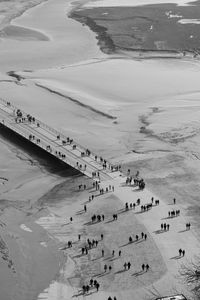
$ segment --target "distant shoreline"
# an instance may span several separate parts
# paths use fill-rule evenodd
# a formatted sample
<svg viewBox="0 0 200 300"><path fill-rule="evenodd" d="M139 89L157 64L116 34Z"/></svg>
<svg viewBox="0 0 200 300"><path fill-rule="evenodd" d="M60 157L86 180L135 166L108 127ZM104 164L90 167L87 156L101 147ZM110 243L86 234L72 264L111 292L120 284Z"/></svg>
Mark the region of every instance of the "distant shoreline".
<svg viewBox="0 0 200 300"><path fill-rule="evenodd" d="M146 12L145 10L144 17L141 12L143 7L140 7L139 16L133 16L133 24L130 23L129 7L120 7L123 11L121 16L117 19L119 7L106 7L84 8L82 3L74 7L69 15L69 17L79 22L84 26L88 26L96 35L96 39L98 40L98 44L102 52L106 54L119 54L127 56L131 58L175 58L179 59L184 57L189 59L194 58L198 59L200 54L197 47L190 47L186 44L185 48L182 47L170 47L170 42L166 41L166 46L163 44L156 49L155 45L157 41L152 39L148 41L148 35L151 35L146 28L140 28L140 19L147 19L149 26L154 20L152 14L150 19L146 15L152 13L152 8L150 4ZM159 5L161 14L163 13L163 9L167 10L171 8L167 4L163 7ZM127 32L126 30L126 26L121 30L120 26L123 26L122 21L125 25L127 21ZM158 43L164 43L164 41L159 41L160 35L158 38ZM139 40L146 39L144 43ZM138 26L139 32L135 31ZM162 38L162 32L159 33ZM199 9L199 5L195 8ZM166 36L162 39L166 40ZM127 20L126 17L126 11L127 13ZM175 26L176 22L172 25ZM132 31L129 30L133 27ZM187 44L188 42L188 36L187 38ZM137 22L137 17L139 21Z"/></svg>

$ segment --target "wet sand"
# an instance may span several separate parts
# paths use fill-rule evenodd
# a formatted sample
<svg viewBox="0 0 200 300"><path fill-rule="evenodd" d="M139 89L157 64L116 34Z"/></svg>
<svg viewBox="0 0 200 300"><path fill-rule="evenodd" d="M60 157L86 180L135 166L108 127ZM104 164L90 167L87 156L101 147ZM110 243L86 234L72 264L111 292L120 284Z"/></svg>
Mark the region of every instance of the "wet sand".
<svg viewBox="0 0 200 300"><path fill-rule="evenodd" d="M101 231L105 231L105 241L106 255L110 256L111 249L125 244L126 240L125 233L134 235L145 229L149 236L147 244L141 243L134 248L124 247L123 261L130 259L133 266L132 273L115 273L121 271L122 264L118 260L109 262L113 267L113 273L100 277L101 285L100 293L92 293L87 299L101 300L111 294L122 300L125 290L127 299L140 299L148 297L155 284L159 291L166 294L174 292L174 280L180 266L179 261L171 259L176 254L179 244L187 249L187 256L190 260L199 250L199 245L195 235L199 239L198 201L199 155L199 116L198 112L199 80L199 61L185 60L170 60L134 61L123 56L108 56L101 53L96 44L95 35L65 15L72 7L63 0L50 1L32 9L19 18L12 22L12 26L18 26L40 32L51 38L47 41L36 41L5 39L0 44L1 72L1 96L50 125L74 138L88 148L113 161L122 163L125 173L129 166L134 173L138 168L147 182L147 189L143 193L135 192L129 187L118 187L115 194L96 199L89 208L88 214L82 214L82 208L91 193L91 182L79 174L58 168L57 172L47 166L56 164L49 161L42 163L39 158L41 153L34 153L5 139L1 140L1 177L9 180L1 184L1 218L7 226L4 230L11 233L11 244L4 238L14 265L19 275L18 284L19 290L10 289L17 277L10 272L7 261L1 271L7 270L8 288L4 289L5 297L10 297L9 293L16 293L19 300L35 298L40 293L39 299L67 299L80 293L80 285L98 272L102 272L104 261L98 259L100 248L87 257L72 258L79 255L80 246L77 242L77 236L80 231L85 238L99 235ZM125 201L135 201L140 196L145 203L153 196L149 189L162 198L162 205L148 214L139 214L121 215L117 226L111 222L92 227L84 225L95 211L105 211L106 221L110 221L112 210L123 209ZM171 221L175 230L168 233L168 239L163 235L154 234L167 212L169 203L175 194L183 216ZM141 251L146 262L150 261L152 271L137 279L135 273L139 271L141 260ZM76 243L71 253L62 249L70 238ZM179 234L187 220L193 224L191 232ZM77 193L77 185L85 182L90 189ZM193 251L189 251L190 244L185 245L185 236L190 240ZM14 70L18 76L10 76L4 72ZM179 291L186 288L176 281ZM74 216L74 224L69 224L69 217ZM41 254L41 261L35 257ZM63 255L66 260L62 267ZM17 216L15 225L13 214ZM135 286L141 287L136 292ZM118 227L123 234L119 235ZM36 15L40 21L36 23ZM14 254L11 249L16 249ZM97 259L94 264L92 259Z"/></svg>
<svg viewBox="0 0 200 300"><path fill-rule="evenodd" d="M25 28L18 26L8 25L3 28L0 33L0 37L6 39L19 40L24 41L22 40L30 41L28 40L48 41L49 39L47 36L37 31L31 29Z"/></svg>

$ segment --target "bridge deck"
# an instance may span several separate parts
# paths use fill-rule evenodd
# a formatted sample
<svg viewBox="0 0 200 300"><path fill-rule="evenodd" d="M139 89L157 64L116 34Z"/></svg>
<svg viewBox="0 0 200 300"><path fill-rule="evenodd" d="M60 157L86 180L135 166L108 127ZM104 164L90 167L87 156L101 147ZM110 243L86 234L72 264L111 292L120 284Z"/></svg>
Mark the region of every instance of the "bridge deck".
<svg viewBox="0 0 200 300"><path fill-rule="evenodd" d="M78 170L85 175L91 178L94 178L93 173L95 172L99 172L100 178L102 180L109 180L119 175L119 174L111 164L107 162L106 167L107 168L103 168L103 164L99 157L95 158L96 155L92 153L89 155L86 154L86 149L74 141L72 143L66 142L68 138L63 134L59 132L40 121L36 119L30 122L27 118L27 114L21 110L22 114L22 118L17 117L16 112L19 109L2 99L1 98L0 103L0 124L8 128L21 136L36 145L65 163ZM72 149L74 145L76 145L76 149ZM111 171L112 167L115 172ZM56 138L60 135L60 139ZM63 141L67 143L63 145Z"/></svg>

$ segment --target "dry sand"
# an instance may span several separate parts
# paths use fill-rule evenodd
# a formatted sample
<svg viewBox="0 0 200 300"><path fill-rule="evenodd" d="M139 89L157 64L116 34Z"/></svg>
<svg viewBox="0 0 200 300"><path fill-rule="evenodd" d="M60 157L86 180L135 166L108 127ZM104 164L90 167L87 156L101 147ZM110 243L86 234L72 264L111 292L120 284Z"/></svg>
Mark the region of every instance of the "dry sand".
<svg viewBox="0 0 200 300"><path fill-rule="evenodd" d="M103 260L99 258L99 249L92 251L88 257L74 257L80 254L79 243L75 244L70 252L59 250L69 239L77 242L77 234L81 232L85 239L99 235L102 230L105 234L104 245L108 258L113 247L117 251L120 246L126 243L129 235L144 231L148 233L148 241L123 247L122 261L130 260L132 264L131 270L125 273L120 273L123 263L117 259L109 262L113 267L112 274L98 277L101 284L100 292L91 294L87 299L102 300L111 295L118 295L117 299L145 299L152 297L151 291L155 289L162 294L178 292L189 293L176 276L181 263L193 258L199 251L198 214L199 208L198 197L200 188L198 184L199 172L199 91L199 61L169 60L135 61L118 57L108 57L100 53L93 34L65 15L72 7L64 0L49 1L29 10L10 24L39 32L50 38L48 41L37 41L6 39L2 38L0 46L1 72L16 70L24 78L19 81L15 78L2 73L0 80L1 96L34 115L43 121L75 138L84 145L114 161L123 163L125 172L129 165L134 172L139 169L153 192L162 198L160 206L144 214L139 214L139 208L126 214L121 213L117 222L105 223L111 219L112 211L124 208L124 202L134 202L139 196L144 204L151 199L152 193L147 190L134 193L133 188L121 186L121 178L112 180L116 187L115 194L97 198L90 204L88 214L81 213L83 203L88 200L91 190L77 193L77 185L85 180L90 185L89 181L70 170L64 171L59 167L56 173L45 165L56 165L51 161L41 162L38 154L23 147L19 149L17 144L10 143L7 139L1 140L1 176L7 180L1 179L1 221L6 224L4 239L11 259L19 277L16 289L11 289L16 281L16 275L8 267L8 261L2 263L1 271L6 273L7 285L3 282L5 296L3 300L12 299L10 294L16 293L16 300L35 299L36 295L44 291L37 299L69 299L79 293L81 284L91 276L102 272ZM167 206L175 194L178 200L178 206L181 210L181 217L169 220L171 227L169 233L155 234L171 206ZM86 226L91 214L97 211L105 213L106 221L100 225ZM151 267L150 273L137 275L143 258ZM181 247L186 250L186 257L182 259L170 259L177 255L177 250ZM181 232L189 219L193 229L189 232ZM63 265L56 281L56 276L63 254L67 260ZM74 222L69 225L69 218L74 215ZM11 245L5 238L8 232ZM110 118L105 113L117 118ZM12 249L18 249L13 254Z"/></svg>

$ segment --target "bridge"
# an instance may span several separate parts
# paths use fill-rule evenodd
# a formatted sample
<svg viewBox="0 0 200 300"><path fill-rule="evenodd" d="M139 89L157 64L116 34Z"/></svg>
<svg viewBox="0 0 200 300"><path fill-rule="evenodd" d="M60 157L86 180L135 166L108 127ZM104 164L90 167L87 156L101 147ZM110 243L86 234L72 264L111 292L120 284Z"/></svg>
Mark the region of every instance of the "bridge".
<svg viewBox="0 0 200 300"><path fill-rule="evenodd" d="M71 138L47 125L29 114L23 111L4 99L0 99L0 126L9 129L13 132L47 152L61 161L74 168L88 177L94 179L99 179L102 181L110 180L119 176L120 166L114 166L106 160L80 145Z"/></svg>

